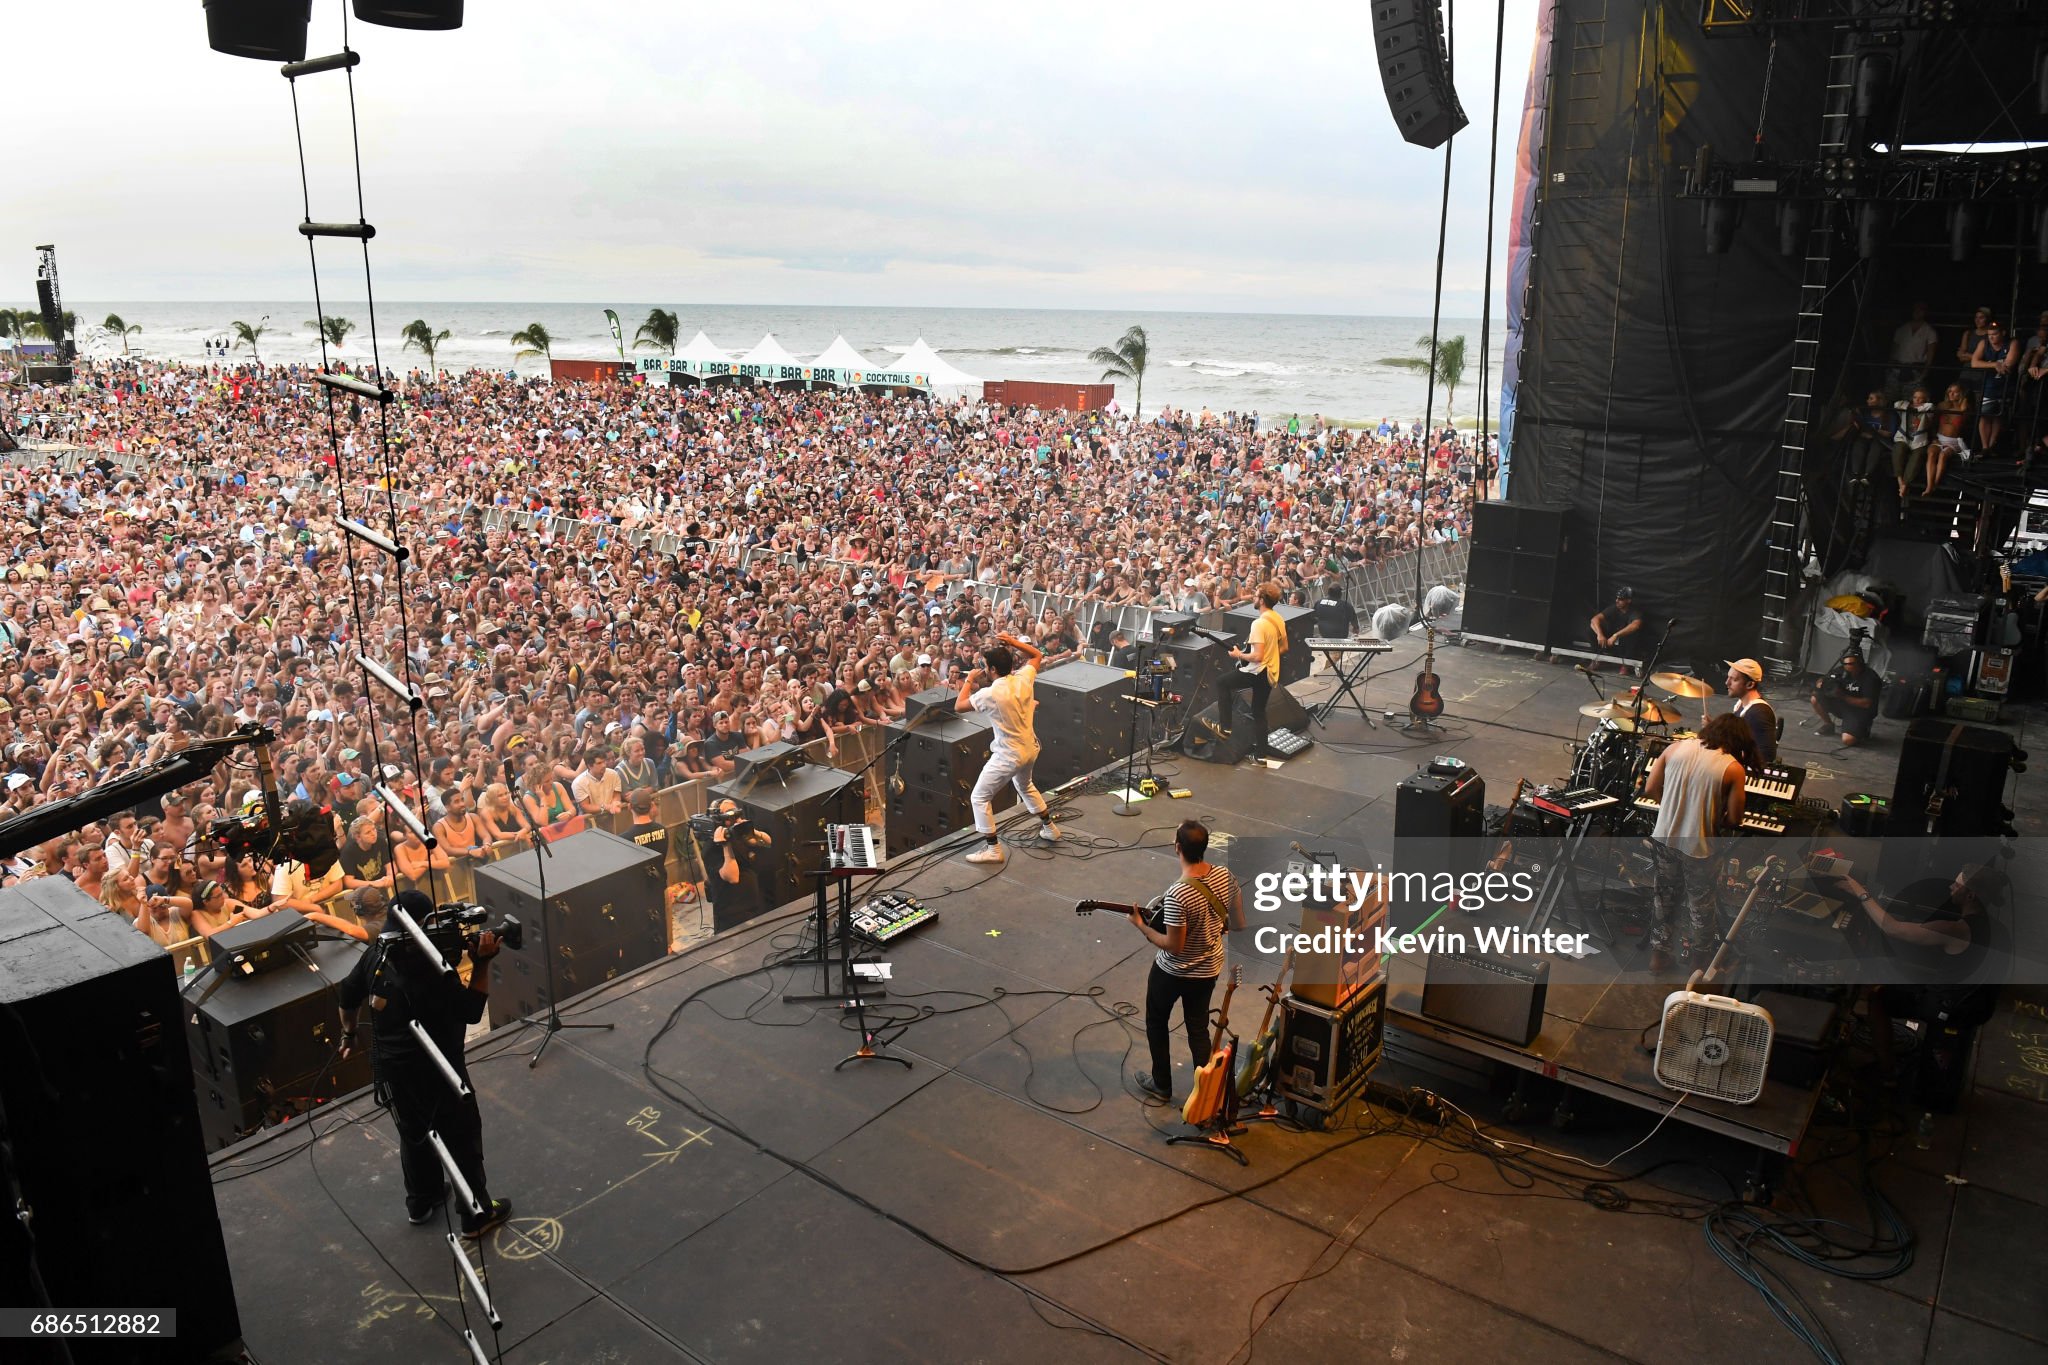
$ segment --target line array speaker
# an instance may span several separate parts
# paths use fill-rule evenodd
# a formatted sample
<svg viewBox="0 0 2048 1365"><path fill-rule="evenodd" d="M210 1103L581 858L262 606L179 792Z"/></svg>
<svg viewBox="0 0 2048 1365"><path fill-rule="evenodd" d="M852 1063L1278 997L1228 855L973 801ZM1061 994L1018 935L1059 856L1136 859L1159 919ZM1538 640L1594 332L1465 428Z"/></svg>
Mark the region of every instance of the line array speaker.
<svg viewBox="0 0 2048 1365"><path fill-rule="evenodd" d="M1453 83L1438 0L1375 0L1372 9L1376 56L1389 107L1401 136L1410 144L1437 149L1468 124Z"/></svg>
<svg viewBox="0 0 2048 1365"><path fill-rule="evenodd" d="M1564 643L1572 621L1565 607L1566 509L1561 506L1511 503L1491 499L1475 509L1462 628L1467 633L1545 648Z"/></svg>

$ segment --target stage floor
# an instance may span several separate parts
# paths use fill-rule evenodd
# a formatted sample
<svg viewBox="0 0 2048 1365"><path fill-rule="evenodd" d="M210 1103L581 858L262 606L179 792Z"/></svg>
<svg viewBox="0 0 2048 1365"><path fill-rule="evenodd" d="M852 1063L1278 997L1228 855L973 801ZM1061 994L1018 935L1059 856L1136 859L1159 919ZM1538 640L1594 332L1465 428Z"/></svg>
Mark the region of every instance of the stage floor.
<svg viewBox="0 0 2048 1365"><path fill-rule="evenodd" d="M782 1002L811 972L762 965L795 940L802 919L788 912L705 942L573 1004L569 1018L616 1029L562 1033L529 1071L530 1039L501 1031L471 1049L493 1188L518 1206L488 1251L506 1361L1000 1361L1482 1359L1796 1362L1810 1354L1716 1257L1697 1217L1660 1216L1659 1200L1727 1199L1754 1155L1734 1140L1670 1125L1621 1163L1628 1208L1563 1193L1359 1102L1330 1133L1255 1124L1240 1140L1251 1166L1163 1140L1182 1125L1136 1098L1133 1074L1147 1065L1138 1019L1151 950L1123 920L1073 915L1076 899L1143 900L1171 881L1170 827L1191 814L1234 836L1387 844L1395 784L1431 753L1461 754L1502 801L1517 778L1559 779L1587 680L1571 669L1473 649L1438 652L1449 714L1444 735L1413 740L1342 714L1284 769L1218 768L1161 754L1193 794L1119 819L1101 795L1077 799L1052 850L1018 846L999 871L939 860L907 882L940 919L890 947L892 1006L929 1010L890 1048L915 1064L832 1067L856 1043L838 1016ZM1874 1179L1920 1239L1911 1268L1874 1283L1776 1261L1851 1362L2048 1361L2048 1307L2037 1281L2048 1238L2039 1174L2048 1160L2048 999L2033 991L1985 1029L1968 1098L1919 1149L1907 1114L1872 1139ZM221 1155L213 1166L248 1347L259 1362L460 1360L461 1305L442 1229L406 1225L392 1126L361 1096ZM1501 1137L1600 1163L1645 1137L1654 1115L1592 1100L1562 1132L1535 1119L1500 1127L1498 1097L1423 1078ZM1785 1193L1862 1226L1855 1136L1824 1108ZM1899 724L1880 721L1873 748L1842 753L1788 734L1788 756L1815 768L1815 794L1889 790ZM1246 933L1231 945L1247 974L1232 1019L1248 1032L1276 963L1259 960ZM1371 683L1373 705L1405 705L1415 648ZM2021 829L2041 832L2048 810L2024 801ZM1374 1079L1399 1087L1419 1078L1387 1062ZM1176 1038L1177 1091L1187 1089L1185 1043Z"/></svg>

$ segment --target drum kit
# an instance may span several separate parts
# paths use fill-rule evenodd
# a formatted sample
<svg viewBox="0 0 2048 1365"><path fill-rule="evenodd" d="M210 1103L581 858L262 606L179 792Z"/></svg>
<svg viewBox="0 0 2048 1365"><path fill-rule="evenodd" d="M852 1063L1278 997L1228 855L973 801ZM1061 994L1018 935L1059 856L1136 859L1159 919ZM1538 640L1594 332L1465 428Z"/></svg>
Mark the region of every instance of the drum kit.
<svg viewBox="0 0 2048 1365"><path fill-rule="evenodd" d="M1683 718L1677 707L1644 695L1640 686L1613 698L1580 706L1579 713L1599 722L1590 738L1576 749L1571 785L1576 788L1595 788L1608 795L1625 799L1632 793L1650 762L1674 741L1697 736L1694 730L1678 728ZM1702 679L1675 671L1650 674L1649 684L1671 698L1703 701L1715 690Z"/></svg>

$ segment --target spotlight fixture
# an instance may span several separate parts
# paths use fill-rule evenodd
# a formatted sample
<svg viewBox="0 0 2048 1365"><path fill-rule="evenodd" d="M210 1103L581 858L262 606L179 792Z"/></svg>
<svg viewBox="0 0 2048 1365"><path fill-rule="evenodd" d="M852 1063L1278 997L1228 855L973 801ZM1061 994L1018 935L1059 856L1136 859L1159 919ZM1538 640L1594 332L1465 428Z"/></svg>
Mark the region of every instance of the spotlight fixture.
<svg viewBox="0 0 2048 1365"><path fill-rule="evenodd" d="M398 28L421 30L452 30L462 27L464 16L464 0L353 0L353 13L363 22Z"/></svg>
<svg viewBox="0 0 2048 1365"><path fill-rule="evenodd" d="M306 55L312 0L203 0L209 46L222 54L275 62L301 61Z"/></svg>

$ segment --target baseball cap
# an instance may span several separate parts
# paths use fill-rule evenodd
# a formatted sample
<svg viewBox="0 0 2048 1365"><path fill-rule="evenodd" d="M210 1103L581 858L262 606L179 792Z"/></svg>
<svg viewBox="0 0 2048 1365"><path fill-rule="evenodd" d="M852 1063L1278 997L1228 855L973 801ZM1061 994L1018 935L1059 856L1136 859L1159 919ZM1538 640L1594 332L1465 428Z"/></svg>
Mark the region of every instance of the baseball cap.
<svg viewBox="0 0 2048 1365"><path fill-rule="evenodd" d="M1750 658L1725 661L1731 670L1758 682L1762 681L1765 674L1761 664Z"/></svg>
<svg viewBox="0 0 2048 1365"><path fill-rule="evenodd" d="M1632 587L1628 586L1621 586L1616 589L1615 596L1617 600L1632 601L1634 595Z"/></svg>

